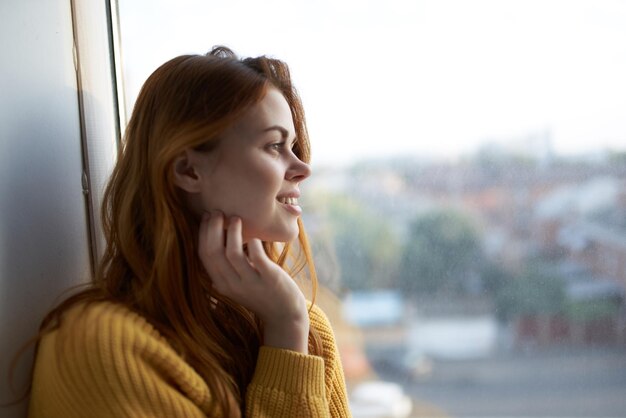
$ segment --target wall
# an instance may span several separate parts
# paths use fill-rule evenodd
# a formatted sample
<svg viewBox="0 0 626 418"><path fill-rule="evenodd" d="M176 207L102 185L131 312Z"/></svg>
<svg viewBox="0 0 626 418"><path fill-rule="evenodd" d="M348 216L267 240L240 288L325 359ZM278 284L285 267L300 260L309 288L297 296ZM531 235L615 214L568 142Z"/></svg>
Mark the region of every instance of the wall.
<svg viewBox="0 0 626 418"><path fill-rule="evenodd" d="M0 401L5 401L10 394L7 383L8 366L17 348L35 333L42 317L65 288L88 278L90 269L87 212L81 181L83 169L77 83L73 51L73 30L70 0L1 0L0 6L0 121ZM0 407L0 417L24 417L25 405L8 409ZM20 363L17 382L24 382L31 358L30 354Z"/></svg>

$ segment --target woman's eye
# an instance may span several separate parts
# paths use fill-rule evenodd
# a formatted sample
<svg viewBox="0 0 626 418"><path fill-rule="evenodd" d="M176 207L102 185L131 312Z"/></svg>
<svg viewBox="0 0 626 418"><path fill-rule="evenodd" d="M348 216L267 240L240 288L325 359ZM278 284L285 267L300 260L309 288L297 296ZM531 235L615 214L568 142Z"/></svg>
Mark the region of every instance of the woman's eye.
<svg viewBox="0 0 626 418"><path fill-rule="evenodd" d="M268 147L271 151L276 152L284 152L288 150L294 151L296 146L296 141L292 141L291 144L285 141L283 142L279 142L270 144Z"/></svg>
<svg viewBox="0 0 626 418"><path fill-rule="evenodd" d="M281 151L284 147L285 149L285 142L279 142L281 143L276 143L270 144L269 148L275 151Z"/></svg>

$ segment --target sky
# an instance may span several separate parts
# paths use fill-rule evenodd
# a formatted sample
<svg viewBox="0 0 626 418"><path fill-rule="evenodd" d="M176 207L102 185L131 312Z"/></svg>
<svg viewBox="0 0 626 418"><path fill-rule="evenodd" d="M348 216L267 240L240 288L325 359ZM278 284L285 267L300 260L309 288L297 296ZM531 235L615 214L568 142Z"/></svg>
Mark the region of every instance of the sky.
<svg viewBox="0 0 626 418"><path fill-rule="evenodd" d="M179 54L207 52L213 45L226 45L242 56L268 55L287 61L304 104L312 142L314 165L345 165L364 158L407 156L452 159L471 153L489 142L514 151L550 151L562 155L594 154L607 149L626 151L626 0L264 0L234 0L219 2L200 0L119 0L122 51L127 100L130 109L142 83L157 66Z"/></svg>

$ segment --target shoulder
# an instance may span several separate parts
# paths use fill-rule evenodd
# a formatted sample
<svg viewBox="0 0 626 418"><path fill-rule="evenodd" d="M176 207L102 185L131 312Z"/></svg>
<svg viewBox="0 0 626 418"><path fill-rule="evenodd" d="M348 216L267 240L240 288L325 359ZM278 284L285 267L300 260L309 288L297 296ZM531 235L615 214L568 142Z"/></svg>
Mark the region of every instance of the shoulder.
<svg viewBox="0 0 626 418"><path fill-rule="evenodd" d="M332 327L328 318L324 311L317 305L309 302L309 316L312 326L319 332L333 334Z"/></svg>
<svg viewBox="0 0 626 418"><path fill-rule="evenodd" d="M144 317L122 305L107 301L99 302L81 303L71 308L62 315L58 329L51 332L52 338L55 342L55 348L60 354L74 352L73 355L84 361L115 362L118 357L130 354L136 355L146 358L153 356L170 356L175 355L174 350L161 335Z"/></svg>
<svg viewBox="0 0 626 418"><path fill-rule="evenodd" d="M148 322L144 317L122 305L107 301L97 301L99 302L80 303L67 310L62 316L58 330L59 336L68 336L77 337L89 341L98 342L105 338L115 337L120 338L128 337L129 333L137 334L158 339L161 338L158 332Z"/></svg>
<svg viewBox="0 0 626 418"><path fill-rule="evenodd" d="M59 328L59 337L71 337L86 342L98 344L107 343L131 343L135 345L147 344L148 342L159 343L163 345L167 345L166 341L154 327L141 315L120 304L107 301L100 301L80 304L71 308L63 315Z"/></svg>
<svg viewBox="0 0 626 418"><path fill-rule="evenodd" d="M172 347L167 341L145 318L122 305L109 302L92 302L75 305L64 313L58 328L47 333L39 343L33 382L33 395L43 400L50 399L50 388L54 387L55 397L71 403L80 403L84 400L86 410L96 410L109 411L112 416L126 416L119 411L137 411L152 403L159 405L160 399L181 399L178 403L184 407L194 408L192 404L204 409L208 401L208 390L203 380Z"/></svg>
<svg viewBox="0 0 626 418"><path fill-rule="evenodd" d="M334 360L338 355L334 331L326 313L317 304L309 304L309 315L311 327L317 334L322 344L323 353L316 352L313 350L314 353L323 357L328 361L330 359ZM313 347L310 343L310 348L314 348Z"/></svg>
<svg viewBox="0 0 626 418"><path fill-rule="evenodd" d="M56 348L66 353L72 353L72 358L78 358L92 367L106 367L126 373L129 366L135 365L152 374L160 376L182 374L195 385L200 385L201 379L148 320L143 316L120 304L106 301L79 305L70 309L62 319L56 338Z"/></svg>
<svg viewBox="0 0 626 418"><path fill-rule="evenodd" d="M150 324L146 318L123 305L108 301L80 302L65 311L60 318L59 326L45 334L40 344L41 348L53 352L60 361L68 360L75 364L90 367L93 372L101 368L115 369L125 367L134 362L152 363L163 358L175 358L179 356L162 335Z"/></svg>

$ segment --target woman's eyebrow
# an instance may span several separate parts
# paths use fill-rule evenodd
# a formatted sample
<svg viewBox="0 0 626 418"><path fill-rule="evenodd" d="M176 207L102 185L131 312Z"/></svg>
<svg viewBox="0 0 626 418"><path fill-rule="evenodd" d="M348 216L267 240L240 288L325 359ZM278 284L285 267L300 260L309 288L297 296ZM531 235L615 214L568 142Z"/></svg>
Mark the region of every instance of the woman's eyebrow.
<svg viewBox="0 0 626 418"><path fill-rule="evenodd" d="M276 130L280 132L281 136L283 139L287 139L289 135L289 134L288 130L281 126L277 125L273 125L263 130L262 132L268 132L274 130Z"/></svg>

